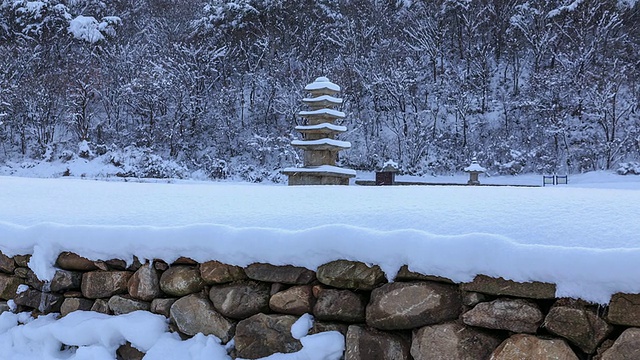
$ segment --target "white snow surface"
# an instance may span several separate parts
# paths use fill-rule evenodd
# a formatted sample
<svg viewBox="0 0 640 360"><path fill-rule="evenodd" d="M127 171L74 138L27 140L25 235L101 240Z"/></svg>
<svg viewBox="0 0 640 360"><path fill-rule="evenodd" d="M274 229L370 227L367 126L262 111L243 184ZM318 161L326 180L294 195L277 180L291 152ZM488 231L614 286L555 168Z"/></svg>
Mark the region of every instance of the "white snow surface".
<svg viewBox="0 0 640 360"><path fill-rule="evenodd" d="M607 303L614 292L640 293L640 176L621 176L610 173L592 173L569 177L569 185L541 187L401 186L288 186L178 181L167 183L115 182L69 178L47 179L0 177L0 251L8 255L31 254L30 266L41 279L50 279L54 273L54 263L59 251L72 251L91 259L122 258L131 262L134 255L142 259L162 258L170 262L183 255L199 261L216 260L243 267L256 261L313 268L339 258L380 265L391 281L402 264L417 272L448 277L457 282L470 281L478 273L519 281L541 281L557 283L557 297L575 297L598 303ZM184 342L168 331L166 318L146 312L112 316L80 311L58 320L52 315L37 318L6 312L0 315L0 359L113 359L116 347L127 341L147 353L145 359L230 359L216 337L200 335ZM339 360L345 340L337 331L304 336L313 318L304 315L291 331L305 345L299 353L272 355L269 360ZM540 184L541 175L514 177L481 177L481 183ZM437 183L465 183L468 175L420 179ZM60 350L61 343L73 346Z"/></svg>
<svg viewBox="0 0 640 360"><path fill-rule="evenodd" d="M464 171L467 172L485 172L486 170L485 168L481 166L476 162L472 162L469 166L464 168Z"/></svg>
<svg viewBox="0 0 640 360"><path fill-rule="evenodd" d="M312 125L299 125L295 127L295 130L303 131L308 130L314 130L327 129L332 130L338 132L346 132L347 130L348 129L344 126L337 125L330 123L320 123L322 124Z"/></svg>
<svg viewBox="0 0 640 360"><path fill-rule="evenodd" d="M347 175L351 177L356 177L356 171L351 169L343 168L335 166L327 165L320 165L322 166L304 167L291 167L283 169L282 172L287 173L295 172L302 173L323 173L334 174Z"/></svg>
<svg viewBox="0 0 640 360"><path fill-rule="evenodd" d="M341 90L340 86L331 82L327 77L317 77L314 82L309 84L305 86L305 90L307 91L311 91L323 89L328 89L333 91L338 92Z"/></svg>
<svg viewBox="0 0 640 360"><path fill-rule="evenodd" d="M128 341L137 349L146 353L143 360L230 360L226 349L215 336L198 333L192 338L182 341L177 333L168 332L168 320L163 316L141 311L115 316L94 312L76 311L58 320L57 314L51 314L34 319L27 313L16 314L8 312L0 313L0 358L4 360L56 360L60 359L77 360L113 360L118 347ZM263 359L278 360L339 360L344 348L344 338L339 332L330 332L308 335L304 331L314 319L304 314L293 326L292 331L296 330L304 347L299 352L290 354L275 354Z"/></svg>
<svg viewBox="0 0 640 360"><path fill-rule="evenodd" d="M309 331L313 326L314 319L312 315L308 314L304 314L292 325L291 329L291 333L292 337L296 339L300 339L308 334Z"/></svg>
<svg viewBox="0 0 640 360"><path fill-rule="evenodd" d="M640 292L640 221L640 177L611 176L638 181L621 183L628 189L611 188L603 175L586 184L570 177L568 185L532 188L508 187L413 186L377 187L351 186L320 186L298 187L201 182L153 183L110 182L64 178L52 179L0 177L0 250L8 254L33 253L31 264L39 278L50 279L55 271L52 266L59 251L70 250L93 259L132 258L173 260L180 256L189 256L200 262L213 259L242 266L258 261L303 266L313 269L326 262L342 258L380 264L391 280L400 266L406 264L416 271L448 277L456 281L469 281L478 273L521 281L544 281L556 283L559 296L571 296L606 304L612 292Z"/></svg>
<svg viewBox="0 0 640 360"><path fill-rule="evenodd" d="M338 111L333 109L326 108L322 109L305 111L300 111L297 115L305 117L311 115L327 115L332 116L338 118L343 118L346 116L344 112Z"/></svg>
<svg viewBox="0 0 640 360"><path fill-rule="evenodd" d="M331 103L336 104L340 104L344 103L342 98L338 98L330 95L322 95L317 97L309 98L303 98L302 102L309 103L313 103L325 101Z"/></svg>
<svg viewBox="0 0 640 360"><path fill-rule="evenodd" d="M314 140L295 140L291 141L291 145L294 146L304 147L305 146L316 146L325 145L339 147L343 149L347 149L351 147L351 143L347 141L344 141L326 138Z"/></svg>
<svg viewBox="0 0 640 360"><path fill-rule="evenodd" d="M103 34L99 31L100 24L94 17L88 16L84 16L80 15L70 21L69 25L68 30L76 39L83 40L92 43L94 43L104 39Z"/></svg>

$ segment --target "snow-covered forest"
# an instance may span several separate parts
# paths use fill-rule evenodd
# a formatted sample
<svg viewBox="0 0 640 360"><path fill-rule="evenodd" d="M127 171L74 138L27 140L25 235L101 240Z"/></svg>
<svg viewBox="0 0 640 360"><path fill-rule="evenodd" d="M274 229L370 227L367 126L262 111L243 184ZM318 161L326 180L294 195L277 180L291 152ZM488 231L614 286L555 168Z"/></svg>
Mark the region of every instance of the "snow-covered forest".
<svg viewBox="0 0 640 360"><path fill-rule="evenodd" d="M0 15L0 162L68 161L76 157L101 157L115 165L136 162L124 176L183 177L198 169L212 179L239 176L249 181L279 180L277 169L301 163L300 154L289 145L298 135L292 128L303 121L299 116L304 85L323 75L341 86L348 130L340 139L352 142L352 149L340 153L340 165L359 170L373 170L390 158L400 163L403 173L419 175L460 171L474 154L491 172L509 174L528 172L577 172L618 168L620 163L640 162L640 7L635 0L356 0L287 1L283 0L40 0L2 0Z"/></svg>

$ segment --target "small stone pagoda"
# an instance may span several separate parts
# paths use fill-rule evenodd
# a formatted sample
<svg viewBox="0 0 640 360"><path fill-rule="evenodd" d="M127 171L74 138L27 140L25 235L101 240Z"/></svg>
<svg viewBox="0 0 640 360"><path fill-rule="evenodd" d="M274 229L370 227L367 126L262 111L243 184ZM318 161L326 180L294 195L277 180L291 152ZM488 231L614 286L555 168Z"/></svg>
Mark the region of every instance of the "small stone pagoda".
<svg viewBox="0 0 640 360"><path fill-rule="evenodd" d="M338 152L351 147L350 142L335 140L336 134L347 131L346 127L334 124L337 119L342 119L346 115L334 108L342 104L342 99L334 96L340 91L340 87L325 77L319 77L312 83L307 85L304 90L308 92L309 96L301 101L311 109L304 111L300 111L299 115L305 119L305 125L296 126L295 130L302 133L303 140L294 140L291 144L295 147L300 148L304 151L303 168L285 168L281 172L288 176L288 185L349 185L349 179L355 177L356 173L354 170L337 167L336 163Z"/></svg>

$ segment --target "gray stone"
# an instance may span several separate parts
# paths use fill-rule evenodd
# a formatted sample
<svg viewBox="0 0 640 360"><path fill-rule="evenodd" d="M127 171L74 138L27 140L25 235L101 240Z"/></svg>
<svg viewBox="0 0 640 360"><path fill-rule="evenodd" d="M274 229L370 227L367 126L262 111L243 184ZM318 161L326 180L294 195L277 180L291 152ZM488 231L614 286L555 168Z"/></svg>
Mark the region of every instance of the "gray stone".
<svg viewBox="0 0 640 360"><path fill-rule="evenodd" d="M395 281L431 281L442 282L450 284L454 283L453 281L447 278L439 276L423 274L409 270L408 265L403 265L399 270L394 280Z"/></svg>
<svg viewBox="0 0 640 360"><path fill-rule="evenodd" d="M317 277L320 282L326 285L339 288L359 290L370 290L387 281L384 274L379 266L375 265L371 267L361 262L342 260L338 260L320 266L317 271Z"/></svg>
<svg viewBox="0 0 640 360"><path fill-rule="evenodd" d="M61 316L65 316L74 311L88 311L92 309L94 301L82 298L65 298L60 307L60 312Z"/></svg>
<svg viewBox="0 0 640 360"><path fill-rule="evenodd" d="M63 252L59 254L56 262L56 266L62 269L76 271L92 271L98 269L94 262L78 255L74 253L68 252Z"/></svg>
<svg viewBox="0 0 640 360"><path fill-rule="evenodd" d="M298 285L304 285L313 282L316 278L316 274L311 270L305 268L288 265L284 266L277 266L269 264L259 263L254 263L245 268L246 275L251 279L264 282L279 283Z"/></svg>
<svg viewBox="0 0 640 360"><path fill-rule="evenodd" d="M127 265L126 261L119 259L111 259L104 262L108 266L109 270L118 270L122 271L127 270Z"/></svg>
<svg viewBox="0 0 640 360"><path fill-rule="evenodd" d="M504 296L510 296L537 299L554 299L556 289L555 284L536 282L521 283L501 278L494 278L483 275L477 275L471 283L464 283L460 285L461 290L479 292L493 295Z"/></svg>
<svg viewBox="0 0 640 360"><path fill-rule="evenodd" d="M462 302L464 306L467 306L472 307L478 304L478 303L487 301L487 295L481 293L473 292L465 292L463 295Z"/></svg>
<svg viewBox="0 0 640 360"><path fill-rule="evenodd" d="M517 333L536 333L538 328L544 320L544 316L537 305L535 303L522 299L511 299L502 298L489 302L478 303L474 308L462 315L462 321L467 325L493 329L506 330Z"/></svg>
<svg viewBox="0 0 640 360"><path fill-rule="evenodd" d="M53 312L59 312L63 299L63 297L59 295L50 293L46 293L33 289L27 289L27 290L16 295L14 300L17 305L25 306L30 308L37 309L40 313L47 314Z"/></svg>
<svg viewBox="0 0 640 360"><path fill-rule="evenodd" d="M64 292L63 296L66 298L80 298L83 296L81 291L77 290L72 290L74 291L68 291Z"/></svg>
<svg viewBox="0 0 640 360"><path fill-rule="evenodd" d="M12 258L5 255L1 252L0 253L0 271L3 272L10 274L14 274L13 273L16 267L15 261Z"/></svg>
<svg viewBox="0 0 640 360"><path fill-rule="evenodd" d="M170 317L170 309L173 304L178 299L174 298L168 298L164 299L162 298L152 299L151 304L150 311L154 313L163 315L168 318Z"/></svg>
<svg viewBox="0 0 640 360"><path fill-rule="evenodd" d="M200 292L204 287L204 282L201 277L198 269L191 266L179 265L171 267L163 273L160 279L160 287L163 292L171 296L175 296L179 297L194 293Z"/></svg>
<svg viewBox="0 0 640 360"><path fill-rule="evenodd" d="M30 269L28 269L27 275L25 279L24 280L27 285L39 291L43 291L43 289L45 286L45 282L39 279L38 278L36 274Z"/></svg>
<svg viewBox="0 0 640 360"><path fill-rule="evenodd" d="M160 296L161 294L159 277L156 269L148 263L139 268L131 277L128 282L128 294L134 298L146 301L150 301Z"/></svg>
<svg viewBox="0 0 640 360"><path fill-rule="evenodd" d="M615 293L610 300L607 317L607 321L612 324L637 327L640 327L640 294Z"/></svg>
<svg viewBox="0 0 640 360"><path fill-rule="evenodd" d="M135 272L136 271L143 265L137 256L133 256L132 262L131 263L127 268L128 272L129 271Z"/></svg>
<svg viewBox="0 0 640 360"><path fill-rule="evenodd" d="M91 311L93 311L106 314L112 314L107 301L103 299L96 299L93 304L91 308Z"/></svg>
<svg viewBox="0 0 640 360"><path fill-rule="evenodd" d="M308 335L331 331L336 331L340 333L344 336L346 336L348 329L349 325L342 323L333 323L320 321L316 319L313 324L313 327L308 331Z"/></svg>
<svg viewBox="0 0 640 360"><path fill-rule="evenodd" d="M301 315L312 312L315 302L312 290L312 286L308 285L302 285L300 286L295 286L278 292L271 296L269 303L269 307L275 312L283 314L296 315Z"/></svg>
<svg viewBox="0 0 640 360"><path fill-rule="evenodd" d="M166 271L169 267L169 266L166 262L162 260L157 259L153 261L153 265L155 269L164 272L162 271Z"/></svg>
<svg viewBox="0 0 640 360"><path fill-rule="evenodd" d="M0 314L4 313L2 312L7 312L11 311L11 309L7 302L5 301L0 301Z"/></svg>
<svg viewBox="0 0 640 360"><path fill-rule="evenodd" d="M93 262L95 266L96 266L98 270L107 271L111 270L107 264L107 263L101 260L99 260Z"/></svg>
<svg viewBox="0 0 640 360"><path fill-rule="evenodd" d="M366 321L369 326L383 330L392 330L411 329L455 319L459 316L461 309L461 299L460 294L456 286L433 282L410 282L404 283L399 282L386 284L372 291L370 301L366 309Z"/></svg>
<svg viewBox="0 0 640 360"><path fill-rule="evenodd" d="M235 336L235 344L238 357L252 359L266 357L275 353L290 353L298 351L303 347L299 340L293 338L291 334L291 327L298 318L290 315L275 315L257 314L249 318L241 321L237 325Z"/></svg>
<svg viewBox="0 0 640 360"><path fill-rule="evenodd" d="M615 341L611 339L607 339L602 342L602 344L596 349L596 354L592 356L592 360L602 360L602 357L604 353L610 349L613 345Z"/></svg>
<svg viewBox="0 0 640 360"><path fill-rule="evenodd" d="M198 264L198 262L190 258L180 256L182 257L177 258L171 265L171 266L182 265L186 265L193 266Z"/></svg>
<svg viewBox="0 0 640 360"><path fill-rule="evenodd" d="M394 334L354 325L350 325L348 329L346 337L346 347L345 360L410 360L410 343L409 339Z"/></svg>
<svg viewBox="0 0 640 360"><path fill-rule="evenodd" d="M83 296L90 299L104 298L119 294L126 293L128 281L132 274L131 272L125 271L91 271L83 274L81 288Z"/></svg>
<svg viewBox="0 0 640 360"><path fill-rule="evenodd" d="M142 360L146 354L132 346L131 342L127 342L118 348L116 352L116 360Z"/></svg>
<svg viewBox="0 0 640 360"><path fill-rule="evenodd" d="M492 352L500 343L499 339L473 328L467 327L457 323L447 323L423 327L413 331L411 350L410 351L414 360L488 360ZM520 359L526 359L521 357L515 357L511 360Z"/></svg>
<svg viewBox="0 0 640 360"><path fill-rule="evenodd" d="M269 284L252 281L244 281L224 285L212 286L209 295L214 307L220 314L233 319L244 319L261 312L269 312L269 300L270 286Z"/></svg>
<svg viewBox="0 0 640 360"><path fill-rule="evenodd" d="M285 284L279 283L271 283L270 295L272 296L279 292L284 290L288 288L289 286Z"/></svg>
<svg viewBox="0 0 640 360"><path fill-rule="evenodd" d="M516 359L529 360L545 360L549 359L558 360L578 360L578 358L565 341L560 339L545 339L539 338L533 335L523 334L516 334L501 343L491 356L491 360L512 360Z"/></svg>
<svg viewBox="0 0 640 360"><path fill-rule="evenodd" d="M616 339L612 346L603 353L600 360L635 360L640 359L640 328L628 328Z"/></svg>
<svg viewBox="0 0 640 360"><path fill-rule="evenodd" d="M198 333L202 333L205 335L213 335L219 338L224 343L228 342L232 338L235 327L235 323L227 319L216 311L210 301L199 294L193 294L181 298L174 302L170 310L170 317L172 322L177 325L178 329L183 333L187 335L193 336Z"/></svg>
<svg viewBox="0 0 640 360"><path fill-rule="evenodd" d="M36 274L29 268L25 280L28 285L40 291L49 292L64 292L64 291L80 289L83 274L80 272L75 272L61 269L57 269L51 282L46 282L38 279Z"/></svg>
<svg viewBox="0 0 640 360"><path fill-rule="evenodd" d="M61 292L71 290L79 289L82 281L82 273L78 272L74 272L66 270L58 269L55 274L51 282L49 287L51 292Z"/></svg>
<svg viewBox="0 0 640 360"><path fill-rule="evenodd" d="M118 295L114 295L109 299L108 304L109 308L114 315L120 315L129 313L140 310L149 311L150 309L150 304L151 303L123 296Z"/></svg>
<svg viewBox="0 0 640 360"><path fill-rule="evenodd" d="M554 305L545 318L544 326L549 332L562 337L577 346L584 352L592 355L596 350L598 346L611 332L613 328L597 315L595 311L575 301L558 301L559 304Z"/></svg>
<svg viewBox="0 0 640 360"><path fill-rule="evenodd" d="M329 321L338 321L352 323L360 323L365 321L366 298L350 290L326 289L322 289L318 294L318 298L313 309L313 314L318 320Z"/></svg>
<svg viewBox="0 0 640 360"><path fill-rule="evenodd" d="M205 283L209 285L226 283L236 281L243 280L247 278L243 268L241 267L229 265L216 261L207 261L209 262L202 263L199 268L201 276Z"/></svg>
<svg viewBox="0 0 640 360"><path fill-rule="evenodd" d="M7 300L14 299L16 295L17 287L23 282L20 278L8 275L0 274L0 299Z"/></svg>
<svg viewBox="0 0 640 360"><path fill-rule="evenodd" d="M14 272L15 276L20 277L18 278L26 279L28 276L30 271L32 271L28 268L22 267L17 267Z"/></svg>
<svg viewBox="0 0 640 360"><path fill-rule="evenodd" d="M15 262L17 266L21 267L25 267L25 268L29 267L28 264L31 258L31 255L27 254L28 255L17 255L13 257Z"/></svg>

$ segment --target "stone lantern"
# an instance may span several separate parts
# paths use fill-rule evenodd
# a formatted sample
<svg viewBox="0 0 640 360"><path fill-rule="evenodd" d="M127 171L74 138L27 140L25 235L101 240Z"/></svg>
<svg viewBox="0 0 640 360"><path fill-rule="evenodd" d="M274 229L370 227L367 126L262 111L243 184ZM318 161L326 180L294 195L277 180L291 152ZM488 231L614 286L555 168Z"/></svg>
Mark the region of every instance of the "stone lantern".
<svg viewBox="0 0 640 360"><path fill-rule="evenodd" d="M299 168L295 167L282 169L282 173L288 176L288 185L349 185L349 179L355 177L356 173L354 170L337 167L336 163L338 152L351 147L351 142L337 140L335 135L347 131L346 127L334 124L337 119L343 119L346 114L334 108L342 104L342 99L334 96L340 91L340 87L325 77L319 77L312 83L307 85L305 89L310 97L303 98L302 102L308 106L310 110L300 111L299 115L306 120L304 125L295 126L295 130L302 134L303 140L293 140L292 145L303 150L303 167Z"/></svg>
<svg viewBox="0 0 640 360"><path fill-rule="evenodd" d="M479 178L479 174L486 172L486 169L479 165L479 164L475 156L472 160L471 164L467 167L463 168L465 172L469 173L470 177L470 178L467 184L470 185L480 185Z"/></svg>

